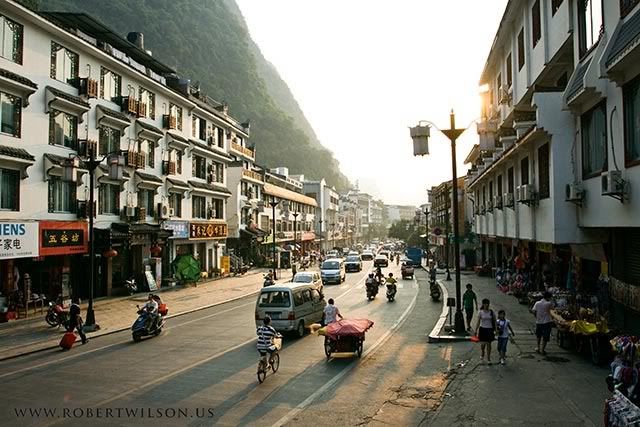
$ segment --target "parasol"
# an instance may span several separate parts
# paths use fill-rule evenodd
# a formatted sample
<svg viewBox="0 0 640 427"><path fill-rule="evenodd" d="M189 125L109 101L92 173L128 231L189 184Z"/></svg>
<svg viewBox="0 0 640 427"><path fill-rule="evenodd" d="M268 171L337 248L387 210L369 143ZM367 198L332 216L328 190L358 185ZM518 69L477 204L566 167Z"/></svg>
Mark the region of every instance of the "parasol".
<svg viewBox="0 0 640 427"><path fill-rule="evenodd" d="M367 319L344 319L339 321L331 323L327 326L325 334L333 339L336 339L340 336L359 336L364 335L365 332L373 326L374 322Z"/></svg>

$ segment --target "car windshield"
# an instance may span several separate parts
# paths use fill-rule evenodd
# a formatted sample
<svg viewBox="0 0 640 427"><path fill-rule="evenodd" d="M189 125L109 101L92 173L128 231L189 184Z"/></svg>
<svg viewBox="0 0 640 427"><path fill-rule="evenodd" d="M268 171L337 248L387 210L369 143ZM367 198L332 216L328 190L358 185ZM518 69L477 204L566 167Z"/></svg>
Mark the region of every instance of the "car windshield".
<svg viewBox="0 0 640 427"><path fill-rule="evenodd" d="M308 275L309 274L301 275L298 274L294 277L293 282L298 283L311 283L313 280L312 276Z"/></svg>
<svg viewBox="0 0 640 427"><path fill-rule="evenodd" d="M270 290L266 290L261 293L259 300L259 307L290 307L290 296L289 292L285 291Z"/></svg>
<svg viewBox="0 0 640 427"><path fill-rule="evenodd" d="M333 270L339 269L339 262L337 261L325 261L322 265L322 269Z"/></svg>
<svg viewBox="0 0 640 427"><path fill-rule="evenodd" d="M347 263L348 262L355 262L360 261L360 257L358 256L350 256L346 258Z"/></svg>

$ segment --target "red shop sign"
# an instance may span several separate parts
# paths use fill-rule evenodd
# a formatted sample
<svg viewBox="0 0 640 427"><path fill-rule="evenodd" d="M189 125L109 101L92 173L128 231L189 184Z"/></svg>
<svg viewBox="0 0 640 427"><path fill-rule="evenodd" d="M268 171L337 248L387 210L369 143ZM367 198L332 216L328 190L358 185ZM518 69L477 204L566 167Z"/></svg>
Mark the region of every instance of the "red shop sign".
<svg viewBox="0 0 640 427"><path fill-rule="evenodd" d="M41 221L39 224L39 247L41 256L54 255L84 254L88 252L88 227L86 222L78 221Z"/></svg>

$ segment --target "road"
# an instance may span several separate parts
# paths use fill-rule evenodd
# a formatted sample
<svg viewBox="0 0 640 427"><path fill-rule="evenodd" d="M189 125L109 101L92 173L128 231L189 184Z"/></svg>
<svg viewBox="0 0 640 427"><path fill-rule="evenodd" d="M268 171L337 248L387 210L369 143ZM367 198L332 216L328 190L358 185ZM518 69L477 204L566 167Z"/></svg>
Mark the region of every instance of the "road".
<svg viewBox="0 0 640 427"><path fill-rule="evenodd" d="M325 286L325 296L334 298L342 313L349 318L369 317L376 323L367 335L363 359L345 358L325 360L322 337L308 335L300 339L285 337L279 371L261 384L257 384L254 315L255 297L242 299L171 319L162 335L136 344L127 331L92 340L87 346L77 345L71 352L47 351L4 362L0 366L0 382L8 393L3 393L0 425L121 425L141 424L168 425L277 425L300 422L310 410L334 396L333 390L354 379L360 365L372 358L396 332L418 301L418 281L411 280L400 281L397 301L388 304L382 291L373 302L365 299L364 281L372 263L367 261L362 272L348 274L344 285ZM34 410L41 408L56 412L35 417L32 413L19 420L18 409ZM394 265L384 271L399 275L399 269ZM434 322L439 306L430 319Z"/></svg>

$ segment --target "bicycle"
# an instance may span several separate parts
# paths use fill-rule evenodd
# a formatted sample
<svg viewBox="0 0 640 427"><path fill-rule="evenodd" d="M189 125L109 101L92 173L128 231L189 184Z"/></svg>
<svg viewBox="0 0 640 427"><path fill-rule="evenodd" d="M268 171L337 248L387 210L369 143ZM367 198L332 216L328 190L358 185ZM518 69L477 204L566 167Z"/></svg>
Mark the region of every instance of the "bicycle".
<svg viewBox="0 0 640 427"><path fill-rule="evenodd" d="M282 335L277 334L274 338L272 348L274 349L269 360L267 351L261 351L261 356L258 363L257 370L257 376L259 383L262 383L266 378L267 373L270 369L274 374L278 371L280 362L279 350L281 349L282 343Z"/></svg>

